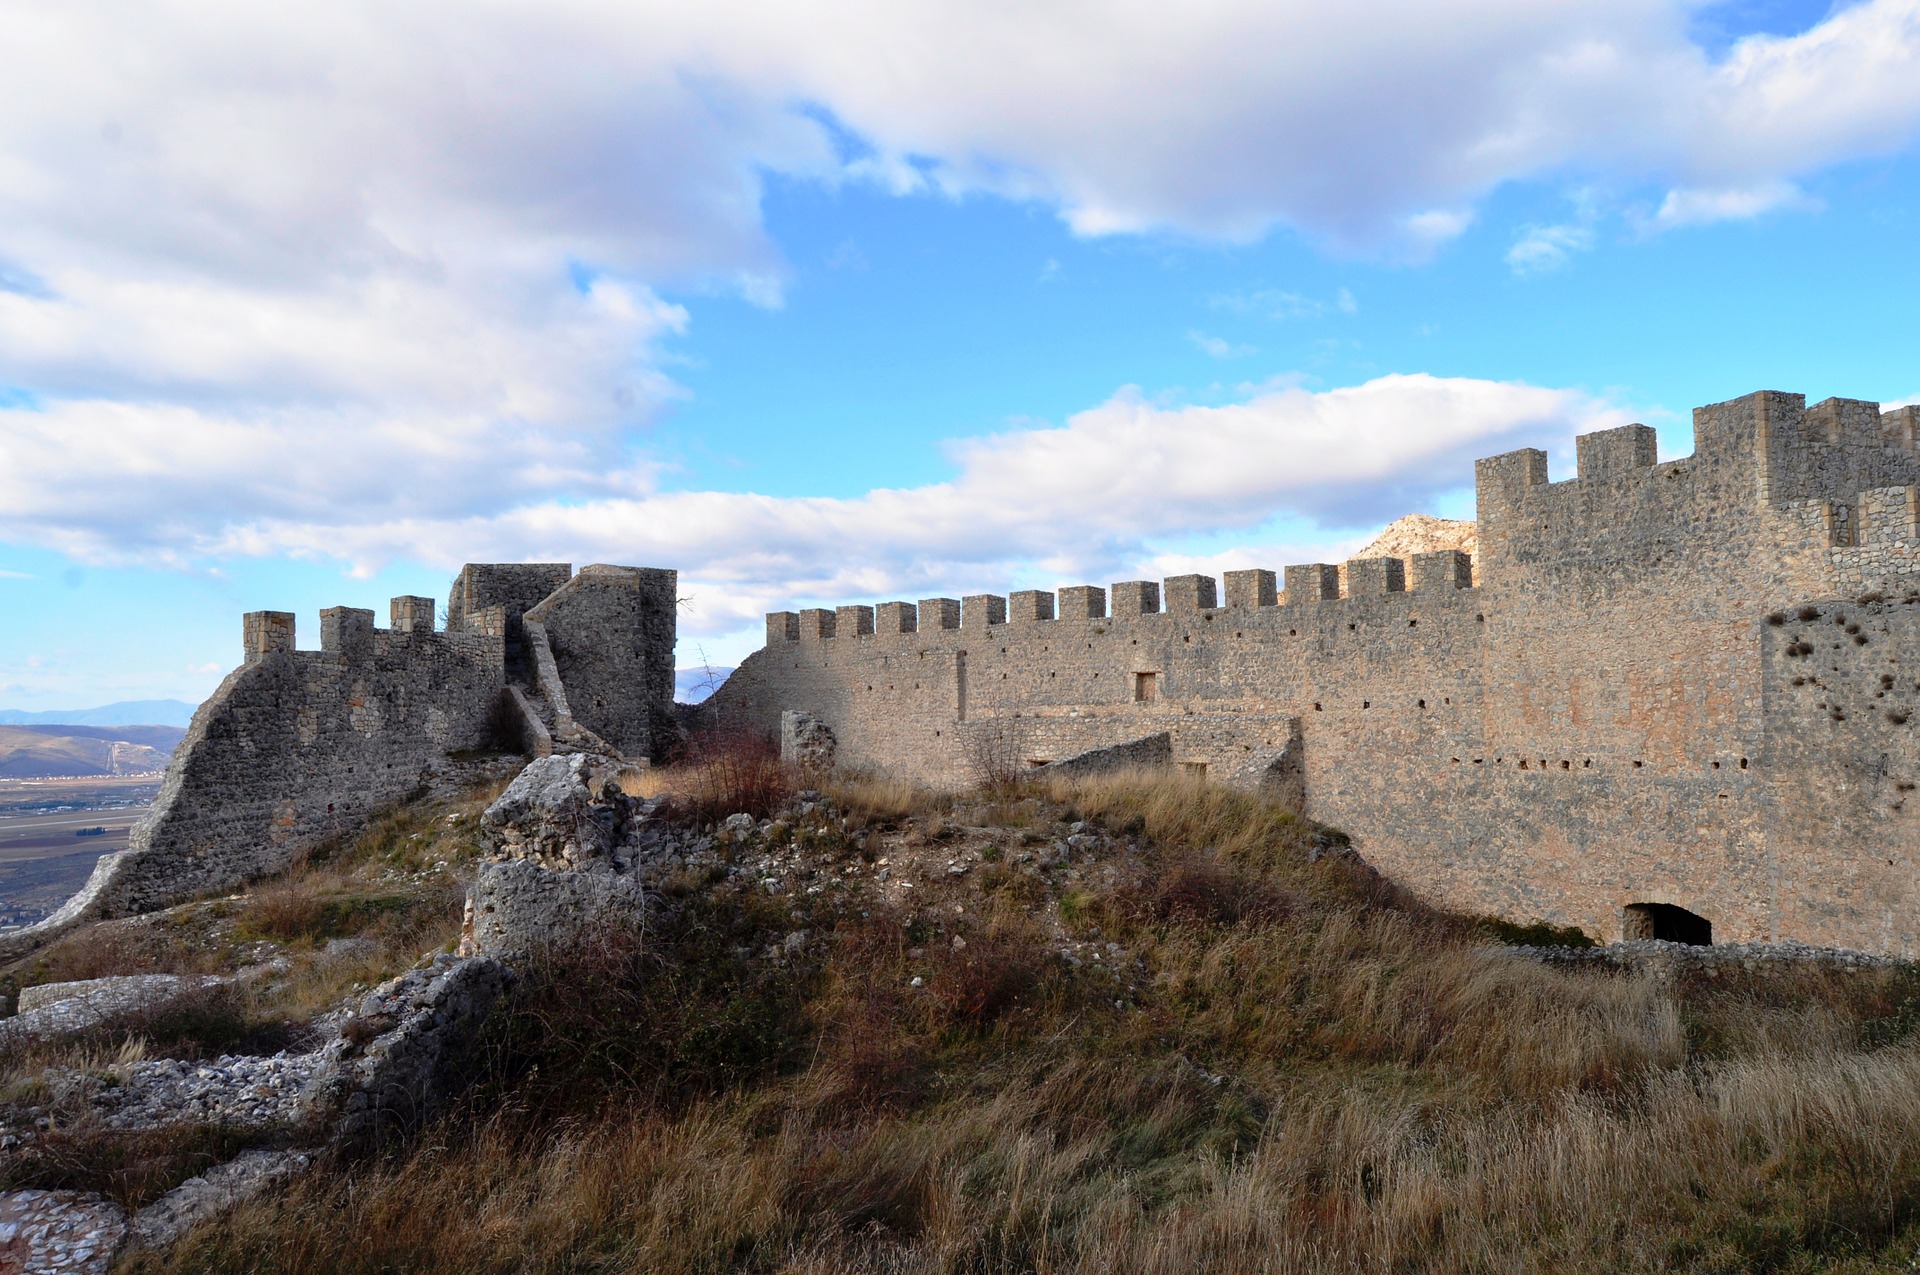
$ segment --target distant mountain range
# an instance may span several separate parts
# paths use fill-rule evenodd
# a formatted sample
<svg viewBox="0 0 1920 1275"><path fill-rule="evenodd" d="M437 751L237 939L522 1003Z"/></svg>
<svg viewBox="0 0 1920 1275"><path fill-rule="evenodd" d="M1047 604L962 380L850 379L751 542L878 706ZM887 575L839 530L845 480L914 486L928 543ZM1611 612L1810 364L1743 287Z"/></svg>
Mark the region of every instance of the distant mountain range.
<svg viewBox="0 0 1920 1275"><path fill-rule="evenodd" d="M732 666L719 667L695 666L676 669L676 700L683 703L698 703L703 701L724 682L733 670Z"/></svg>
<svg viewBox="0 0 1920 1275"><path fill-rule="evenodd" d="M94 708L35 712L12 709L0 709L0 725L78 725L104 727L149 725L186 728L197 705L171 699L116 702Z"/></svg>
<svg viewBox="0 0 1920 1275"><path fill-rule="evenodd" d="M164 769L172 752L184 735L182 728L170 726L93 727L72 725L0 725L0 778L72 777L139 774Z"/></svg>

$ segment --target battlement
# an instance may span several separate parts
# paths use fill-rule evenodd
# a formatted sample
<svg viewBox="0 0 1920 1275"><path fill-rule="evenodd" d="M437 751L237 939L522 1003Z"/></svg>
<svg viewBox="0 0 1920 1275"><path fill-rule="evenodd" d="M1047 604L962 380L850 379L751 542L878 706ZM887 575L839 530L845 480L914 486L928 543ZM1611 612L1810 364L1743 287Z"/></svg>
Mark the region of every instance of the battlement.
<svg viewBox="0 0 1920 1275"><path fill-rule="evenodd" d="M244 660L249 663L268 655L280 652L289 652L295 650L296 618L293 613L268 611L248 612L243 616L243 640Z"/></svg>
<svg viewBox="0 0 1920 1275"><path fill-rule="evenodd" d="M939 598L775 612L766 614L766 645L959 630L973 633L1004 626L1014 630L1060 622L1121 621L1149 615L1192 615L1313 605L1321 602L1469 589L1473 587L1472 557L1459 550L1414 554L1410 560L1388 557L1349 560L1345 565L1347 588L1342 594L1340 564L1312 564L1284 567L1285 593L1275 588L1282 576L1267 568L1226 572L1224 599L1215 576L1191 573L1158 581L1122 581L1109 586L1077 585L1054 590L1020 590L1007 595L969 595L963 599Z"/></svg>
<svg viewBox="0 0 1920 1275"><path fill-rule="evenodd" d="M366 608L334 607L320 612L320 651L352 662L370 657L377 641L397 635L434 634L437 604L431 597L404 595L389 600L390 629L382 630L374 626L375 612ZM243 659L249 663L269 655L296 651L297 617L291 612L258 611L243 615ZM505 609L495 606L468 613L466 635L503 637Z"/></svg>
<svg viewBox="0 0 1920 1275"><path fill-rule="evenodd" d="M1743 492L1750 509L1784 508L1818 500L1848 505L1860 491L1920 483L1920 409L1910 406L1884 411L1874 402L1833 397L1808 407L1803 395L1766 390L1694 410L1695 451L1693 455L1659 463L1655 431L1639 423L1576 437L1577 476L1570 480L1550 483L1546 453L1531 447L1479 460L1475 470L1479 521L1496 538L1503 528L1536 515L1547 501L1555 509L1579 508L1594 534L1612 534L1628 515L1644 510L1649 496L1672 503L1674 492L1655 489L1663 480L1686 476L1708 485L1720 484Z"/></svg>

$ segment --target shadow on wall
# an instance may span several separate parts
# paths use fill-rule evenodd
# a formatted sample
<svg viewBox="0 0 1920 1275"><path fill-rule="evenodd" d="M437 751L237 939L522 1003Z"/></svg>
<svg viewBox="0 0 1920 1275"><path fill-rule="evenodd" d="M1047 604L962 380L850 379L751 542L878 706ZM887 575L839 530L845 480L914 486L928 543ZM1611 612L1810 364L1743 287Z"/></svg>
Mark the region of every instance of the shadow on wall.
<svg viewBox="0 0 1920 1275"><path fill-rule="evenodd" d="M1712 942L1712 927L1708 920L1682 907L1658 903L1634 903L1623 908L1623 938L1627 940L1658 940L1697 946L1710 946Z"/></svg>

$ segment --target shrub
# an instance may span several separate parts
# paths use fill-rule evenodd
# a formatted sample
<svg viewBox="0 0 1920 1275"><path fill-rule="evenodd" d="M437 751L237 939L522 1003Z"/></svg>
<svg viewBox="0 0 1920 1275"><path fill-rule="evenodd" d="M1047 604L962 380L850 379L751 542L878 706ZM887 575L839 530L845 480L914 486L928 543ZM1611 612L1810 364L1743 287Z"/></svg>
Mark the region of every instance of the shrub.
<svg viewBox="0 0 1920 1275"><path fill-rule="evenodd" d="M708 824L740 812L759 818L769 817L787 804L800 784L792 769L782 762L776 744L764 735L743 729L716 726L691 735L681 744L667 780L669 817L693 824Z"/></svg>
<svg viewBox="0 0 1920 1275"><path fill-rule="evenodd" d="M928 993L946 1023L973 1029L984 1027L1012 1006L1040 980L1037 936L1023 929L1015 932L988 930L966 938L964 948L947 947L939 953L933 976L927 983Z"/></svg>
<svg viewBox="0 0 1920 1275"><path fill-rule="evenodd" d="M1189 855L1157 869L1144 887L1136 891L1129 901L1137 915L1152 923L1230 926L1246 922L1273 923L1286 920L1300 903L1298 896L1275 887L1253 875L1228 869L1210 855Z"/></svg>
<svg viewBox="0 0 1920 1275"><path fill-rule="evenodd" d="M982 792L994 797L1005 797L1016 793L1031 775L1033 768L1028 762L1029 733L1024 723L1016 719L997 718L964 727L964 749L973 778Z"/></svg>

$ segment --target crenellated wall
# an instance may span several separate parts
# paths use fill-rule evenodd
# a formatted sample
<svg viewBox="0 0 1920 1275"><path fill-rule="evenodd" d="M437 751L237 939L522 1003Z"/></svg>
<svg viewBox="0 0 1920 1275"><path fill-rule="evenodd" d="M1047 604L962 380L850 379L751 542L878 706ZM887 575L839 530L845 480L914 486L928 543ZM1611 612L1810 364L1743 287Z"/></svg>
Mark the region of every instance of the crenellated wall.
<svg viewBox="0 0 1920 1275"><path fill-rule="evenodd" d="M389 628L376 628L371 610L339 606L320 612L320 650L297 650L295 617L285 612L249 612L242 622L244 661L200 708L174 755L155 805L131 834L129 850L103 857L85 889L43 924L0 938L0 953L21 950L86 917L143 912L278 871L303 849L356 831L371 814L410 795L463 752L504 747L508 734L531 733L552 747L616 748L631 760L645 762L664 746L661 725L671 721L676 576L673 571L591 565L575 576L568 564L468 564L452 584L446 630L436 632L434 599L410 596L392 599ZM579 716L586 731L558 741L541 714ZM533 714L509 732L512 719Z"/></svg>
<svg viewBox="0 0 1920 1275"><path fill-rule="evenodd" d="M786 708L816 712L836 734L839 760L945 785L965 784L993 765L1047 762L1167 731L1175 765L1213 780L1254 787L1288 775L1306 812L1347 829L1370 860L1431 895L1466 909L1567 923L1616 938L1629 902L1676 903L1709 918L1724 939L1781 938L1920 951L1920 918L1884 902L1903 896L1889 878L1868 895L1830 882L1836 853L1866 862L1901 832L1904 809L1869 805L1837 848L1807 812L1805 752L1847 773L1837 751L1770 684L1767 613L1815 599L1907 589L1920 539L1920 471L1914 410L1762 392L1695 412L1695 454L1659 463L1654 431L1638 424L1577 439L1578 477L1550 482L1546 454L1530 448L1478 462L1478 569L1456 551L1229 573L1221 591L1210 576L771 614L766 648L746 660L716 697L717 708L766 731ZM1886 645L1920 657L1920 631L1899 630Z"/></svg>
<svg viewBox="0 0 1920 1275"><path fill-rule="evenodd" d="M367 815L415 790L448 753L487 747L504 677L503 640L493 635L432 631L432 600L404 598L393 601L393 628L375 629L372 611L338 607L321 613L321 650L296 651L292 615L259 612L247 617L247 633L266 636L200 709L176 754L154 807L135 829L109 895L97 901L102 915L137 912L274 871L298 851L357 828Z"/></svg>

